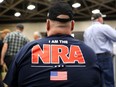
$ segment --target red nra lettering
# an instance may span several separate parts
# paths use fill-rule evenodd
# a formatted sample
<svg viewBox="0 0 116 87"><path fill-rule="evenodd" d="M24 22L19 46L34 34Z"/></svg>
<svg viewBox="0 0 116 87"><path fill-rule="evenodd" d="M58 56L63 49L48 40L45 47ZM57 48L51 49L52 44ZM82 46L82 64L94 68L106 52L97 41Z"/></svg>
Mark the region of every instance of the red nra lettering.
<svg viewBox="0 0 116 87"><path fill-rule="evenodd" d="M51 57L52 59L51 60L53 64L59 64L59 56L63 62L64 63L68 63L69 61L68 56L67 58L68 52L68 47L63 45L51 45L52 50L51 51L52 55L51 53Z"/></svg>
<svg viewBox="0 0 116 87"><path fill-rule="evenodd" d="M39 62L39 57L41 59L44 64L49 64L50 62L50 45L43 45L43 52L40 46L38 45L37 45L33 47L32 50L32 60L31 60L33 64L38 64Z"/></svg>
<svg viewBox="0 0 116 87"><path fill-rule="evenodd" d="M71 48L70 52L70 56L69 54L70 61L71 63L75 63L76 61L80 64L85 64L85 60L81 51L80 47L79 46L71 45L70 50Z"/></svg>
<svg viewBox="0 0 116 87"><path fill-rule="evenodd" d="M43 47L43 51L39 45L34 46L32 49L32 57L31 61L32 59L32 64L39 64L39 60L41 59L41 61L45 64L59 64L60 60L61 59L63 63L68 64L66 63L71 63L75 64L73 63L78 62L80 64L85 64L85 60L81 51L80 47L75 45L71 45L70 48L70 53L68 47L64 45L52 45L44 44Z"/></svg>

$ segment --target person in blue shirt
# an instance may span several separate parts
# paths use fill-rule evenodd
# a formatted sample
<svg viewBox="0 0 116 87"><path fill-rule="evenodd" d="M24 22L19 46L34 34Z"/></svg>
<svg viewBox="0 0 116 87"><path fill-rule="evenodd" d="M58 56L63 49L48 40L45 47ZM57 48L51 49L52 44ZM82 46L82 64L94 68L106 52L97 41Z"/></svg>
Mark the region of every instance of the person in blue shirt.
<svg viewBox="0 0 116 87"><path fill-rule="evenodd" d="M93 24L87 29L85 30L84 35L84 40L85 44L86 44L94 50L94 51L97 55L97 59L98 63L101 68L103 72L103 84L107 85L105 86L108 87L114 87L114 78L113 65L113 61L112 57L113 51L112 53L113 49L113 42L116 42L116 32L113 28L108 25L103 23L104 22L101 14L99 13L95 14L93 14L92 17Z"/></svg>
<svg viewBox="0 0 116 87"><path fill-rule="evenodd" d="M101 87L101 72L97 64L96 63L96 56L93 50L82 42L73 38L71 35L71 33L74 28L74 23L72 10L69 4L65 2L57 2L59 3L54 3L50 8L47 17L47 24L46 22L47 28L46 26L47 32L47 37L39 40L36 40L26 44L17 54L14 59L6 76L4 82L10 87Z"/></svg>

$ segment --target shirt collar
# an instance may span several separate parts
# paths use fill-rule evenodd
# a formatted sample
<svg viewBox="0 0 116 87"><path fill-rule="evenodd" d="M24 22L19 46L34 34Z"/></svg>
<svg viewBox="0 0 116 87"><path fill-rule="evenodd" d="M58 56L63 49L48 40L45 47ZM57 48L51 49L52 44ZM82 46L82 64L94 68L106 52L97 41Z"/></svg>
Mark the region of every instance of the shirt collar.
<svg viewBox="0 0 116 87"><path fill-rule="evenodd" d="M61 36L70 37L74 38L70 35L66 34L55 34L57 35L52 35L47 37L60 37Z"/></svg>

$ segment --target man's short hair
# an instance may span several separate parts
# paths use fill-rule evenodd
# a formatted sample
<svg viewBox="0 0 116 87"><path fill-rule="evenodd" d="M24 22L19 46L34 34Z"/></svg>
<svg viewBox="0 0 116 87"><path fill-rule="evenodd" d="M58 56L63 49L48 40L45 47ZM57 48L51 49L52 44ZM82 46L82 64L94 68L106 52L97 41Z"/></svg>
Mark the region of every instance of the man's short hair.
<svg viewBox="0 0 116 87"><path fill-rule="evenodd" d="M58 3L54 3L50 8L47 16L49 20L50 19L56 21L63 22L67 22L73 20L73 14L71 6L67 3L65 2L56 2ZM70 18L58 18L59 15L66 15Z"/></svg>
<svg viewBox="0 0 116 87"><path fill-rule="evenodd" d="M17 28L21 30L25 29L23 28L25 27L21 24L17 24L16 27Z"/></svg>
<svg viewBox="0 0 116 87"><path fill-rule="evenodd" d="M91 18L91 20L95 20L99 18L100 17L102 17L102 14L100 13L95 13L97 14L93 14Z"/></svg>

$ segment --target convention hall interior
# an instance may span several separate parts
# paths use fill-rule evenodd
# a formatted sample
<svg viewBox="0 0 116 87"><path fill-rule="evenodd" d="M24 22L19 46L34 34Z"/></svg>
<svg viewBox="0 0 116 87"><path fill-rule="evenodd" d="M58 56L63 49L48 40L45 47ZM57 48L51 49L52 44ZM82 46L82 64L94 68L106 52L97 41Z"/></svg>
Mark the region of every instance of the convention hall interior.
<svg viewBox="0 0 116 87"><path fill-rule="evenodd" d="M24 30L23 34L27 37L28 37L30 41L33 41L33 34L36 30L37 31L42 35L42 38L46 37L46 24L47 14L50 7L50 4L54 2L59 1L59 0L0 0L0 31L2 31L4 29L9 29L14 32L16 24L20 23L24 25ZM73 37L82 41L83 41L83 34L86 29L92 24L91 17L92 14L97 13L101 13L103 17L104 21L104 23L109 25L114 29L116 29L116 0L60 0L62 1L68 2L72 8L74 14L75 26L73 31L72 34ZM115 73L116 63L116 59L114 55L114 71ZM116 55L116 46L114 42L114 47L113 51L115 56ZM115 75L115 79L116 79L116 77ZM116 75L116 72L115 74Z"/></svg>

